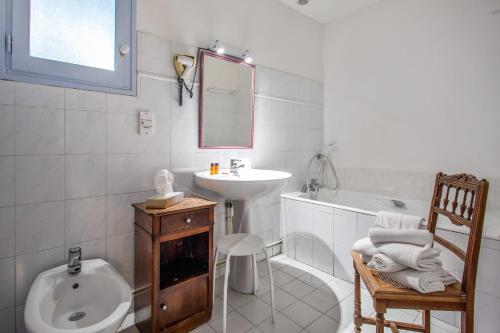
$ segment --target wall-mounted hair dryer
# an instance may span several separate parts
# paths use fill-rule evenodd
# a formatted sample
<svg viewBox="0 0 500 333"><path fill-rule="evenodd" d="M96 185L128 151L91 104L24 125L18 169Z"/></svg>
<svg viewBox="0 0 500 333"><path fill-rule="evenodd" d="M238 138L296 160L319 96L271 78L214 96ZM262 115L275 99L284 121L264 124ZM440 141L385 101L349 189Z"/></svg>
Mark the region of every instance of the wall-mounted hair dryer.
<svg viewBox="0 0 500 333"><path fill-rule="evenodd" d="M185 87L192 99L193 96L193 89L195 82L197 71L197 64L196 57L192 55L188 54L176 54L173 59L174 67L178 77L179 104L181 107L183 104L183 90ZM193 74L190 87L185 83L191 72Z"/></svg>

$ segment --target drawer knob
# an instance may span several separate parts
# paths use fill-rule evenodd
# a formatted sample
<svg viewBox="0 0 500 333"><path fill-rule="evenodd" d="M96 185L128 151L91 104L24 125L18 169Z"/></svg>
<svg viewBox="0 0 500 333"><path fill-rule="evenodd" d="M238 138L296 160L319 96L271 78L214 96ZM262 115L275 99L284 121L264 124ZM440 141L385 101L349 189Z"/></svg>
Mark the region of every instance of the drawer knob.
<svg viewBox="0 0 500 333"><path fill-rule="evenodd" d="M191 218L186 218L185 221L187 223L191 223L192 219L191 221Z"/></svg>
<svg viewBox="0 0 500 333"><path fill-rule="evenodd" d="M165 304L161 304L160 307L162 310L162 311L166 311L167 309L167 305Z"/></svg>

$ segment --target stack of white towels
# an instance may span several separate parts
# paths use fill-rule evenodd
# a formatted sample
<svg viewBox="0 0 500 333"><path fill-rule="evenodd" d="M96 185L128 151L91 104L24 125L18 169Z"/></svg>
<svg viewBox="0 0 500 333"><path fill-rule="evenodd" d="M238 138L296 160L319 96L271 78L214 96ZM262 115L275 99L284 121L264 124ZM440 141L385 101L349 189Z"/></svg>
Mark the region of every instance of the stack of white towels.
<svg viewBox="0 0 500 333"><path fill-rule="evenodd" d="M362 255L364 261L370 269L381 272L386 276L402 285L422 293L444 291L447 285L453 284L457 281L446 271L442 267L442 263L439 258L440 249L433 248L433 234L426 230L421 230L423 219L419 217L389 212L381 211L377 216L375 224L376 228L369 229L369 237L359 240L354 244L353 249Z"/></svg>

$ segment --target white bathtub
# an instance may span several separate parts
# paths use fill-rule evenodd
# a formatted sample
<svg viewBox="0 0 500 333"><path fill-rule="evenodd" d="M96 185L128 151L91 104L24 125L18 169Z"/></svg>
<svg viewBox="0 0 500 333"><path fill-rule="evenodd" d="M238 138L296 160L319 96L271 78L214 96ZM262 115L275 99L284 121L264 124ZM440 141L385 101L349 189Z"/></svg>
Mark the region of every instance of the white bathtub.
<svg viewBox="0 0 500 333"><path fill-rule="evenodd" d="M428 219L430 200L429 202L376 195L367 193L341 190L336 192L325 190L321 190L318 196L314 199L307 193L296 192L282 195L283 198L293 199L316 204L375 216L380 210L390 211L413 215ZM483 232L483 238L500 241L500 211L486 211ZM469 230L468 228L454 225L446 218L440 216L438 223L438 229L446 230L468 234ZM406 206L405 208L399 208L390 201L394 199L404 202Z"/></svg>
<svg viewBox="0 0 500 333"><path fill-rule="evenodd" d="M352 283L354 274L350 252L355 241L368 236L368 229L373 227L377 211L386 210L421 216L427 219L429 208L429 202L386 197L364 193L345 191L335 193L321 190L316 200L312 200L308 194L297 192L282 195L281 206L281 219L283 247L283 254ZM496 288L500 274L500 213L489 211L486 216L479 263L476 291L476 326L478 332L491 332L490 327L500 327L500 317L492 314L500 312L500 289ZM438 234L465 249L467 242L467 228L453 225L446 218L438 220ZM441 256L444 267L460 280L463 263L455 256L444 250ZM460 314L451 312L433 312L432 315L457 327L460 321ZM398 208L389 200L397 199L406 203L406 208Z"/></svg>

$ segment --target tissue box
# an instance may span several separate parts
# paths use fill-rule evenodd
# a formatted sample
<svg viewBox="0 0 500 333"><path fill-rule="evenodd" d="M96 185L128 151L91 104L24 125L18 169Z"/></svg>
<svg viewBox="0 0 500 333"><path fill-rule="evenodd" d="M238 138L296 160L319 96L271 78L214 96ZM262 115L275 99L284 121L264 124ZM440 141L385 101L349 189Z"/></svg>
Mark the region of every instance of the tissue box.
<svg viewBox="0 0 500 333"><path fill-rule="evenodd" d="M184 193L182 192L173 192L171 193L170 193L166 196L161 197L158 195L151 197L146 200L146 208L149 209L164 209L173 205L181 201L184 197Z"/></svg>

